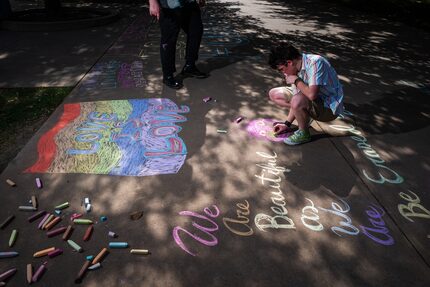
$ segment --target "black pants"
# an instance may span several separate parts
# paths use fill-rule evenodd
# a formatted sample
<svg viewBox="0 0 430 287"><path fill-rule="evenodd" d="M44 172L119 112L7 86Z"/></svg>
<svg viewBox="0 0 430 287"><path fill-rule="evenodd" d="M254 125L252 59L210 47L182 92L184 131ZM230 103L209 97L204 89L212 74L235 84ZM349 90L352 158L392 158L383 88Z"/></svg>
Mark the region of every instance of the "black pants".
<svg viewBox="0 0 430 287"><path fill-rule="evenodd" d="M173 9L169 9L163 8L160 17L161 40L160 47L160 52L163 75L165 77L169 76L176 72L175 63L176 45L180 29L183 29L187 36L186 51L185 57L186 61L186 64L193 64L197 61L199 49L203 33L203 26L201 16L200 8L197 3L193 2L181 8Z"/></svg>

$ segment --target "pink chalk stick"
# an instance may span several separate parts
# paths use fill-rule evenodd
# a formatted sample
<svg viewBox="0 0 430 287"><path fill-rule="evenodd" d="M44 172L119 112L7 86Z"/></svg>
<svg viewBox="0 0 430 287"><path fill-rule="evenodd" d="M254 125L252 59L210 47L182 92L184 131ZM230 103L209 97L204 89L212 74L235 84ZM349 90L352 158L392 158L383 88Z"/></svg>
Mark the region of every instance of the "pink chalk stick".
<svg viewBox="0 0 430 287"><path fill-rule="evenodd" d="M47 232L47 236L49 237L53 237L60 234L64 233L67 229L67 227L60 227L51 231Z"/></svg>
<svg viewBox="0 0 430 287"><path fill-rule="evenodd" d="M41 229L44 224L50 215L51 214L47 213L40 222L38 226L38 229Z"/></svg>
<svg viewBox="0 0 430 287"><path fill-rule="evenodd" d="M46 269L46 266L47 262L45 262L37 269L32 278L32 282L37 282L42 276Z"/></svg>
<svg viewBox="0 0 430 287"><path fill-rule="evenodd" d="M42 182L40 178L36 178L36 184L37 188L41 189L43 185L42 186Z"/></svg>

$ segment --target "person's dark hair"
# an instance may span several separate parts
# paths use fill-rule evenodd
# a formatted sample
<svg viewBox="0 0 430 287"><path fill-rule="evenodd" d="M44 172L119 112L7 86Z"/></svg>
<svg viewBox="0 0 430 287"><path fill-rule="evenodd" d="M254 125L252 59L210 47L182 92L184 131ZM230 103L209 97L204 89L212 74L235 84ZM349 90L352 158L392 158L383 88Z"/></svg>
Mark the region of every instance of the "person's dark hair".
<svg viewBox="0 0 430 287"><path fill-rule="evenodd" d="M298 58L302 55L301 54L295 47L287 43L283 42L271 48L268 64L269 64L271 68L276 69L277 69L278 65L284 64L289 60L293 60Z"/></svg>

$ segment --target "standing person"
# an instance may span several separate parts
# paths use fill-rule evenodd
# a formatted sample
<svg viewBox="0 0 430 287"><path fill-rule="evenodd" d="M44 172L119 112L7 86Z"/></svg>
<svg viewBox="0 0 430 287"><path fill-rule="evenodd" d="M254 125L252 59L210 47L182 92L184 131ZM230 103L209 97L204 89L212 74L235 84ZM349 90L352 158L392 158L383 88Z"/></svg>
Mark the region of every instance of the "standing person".
<svg viewBox="0 0 430 287"><path fill-rule="evenodd" d="M206 73L199 71L195 64L198 58L198 54L203 32L203 28L200 7L205 5L205 0L149 0L149 5L150 15L155 16L160 23L161 35L160 52L163 75L163 83L167 86L174 89L181 89L182 83L177 80L174 75L176 71L175 63L176 45L179 33L181 28L187 34L186 52L185 57L186 61L181 73L184 77L194 77L200 79L208 77Z"/></svg>
<svg viewBox="0 0 430 287"><path fill-rule="evenodd" d="M301 53L294 47L287 43L282 43L271 49L269 60L269 65L274 69L276 69L284 74L287 85L291 85L291 87L280 87L274 88L269 91L269 95L270 99L283 108L288 108L289 112L285 123L276 123L274 127L275 136L292 130L290 128L292 122L296 120L298 124L298 130L283 141L289 145L296 145L308 142L311 140L309 129L309 123L311 118L317 121L327 122L333 120L343 112L343 91L336 72L327 59L319 55Z"/></svg>

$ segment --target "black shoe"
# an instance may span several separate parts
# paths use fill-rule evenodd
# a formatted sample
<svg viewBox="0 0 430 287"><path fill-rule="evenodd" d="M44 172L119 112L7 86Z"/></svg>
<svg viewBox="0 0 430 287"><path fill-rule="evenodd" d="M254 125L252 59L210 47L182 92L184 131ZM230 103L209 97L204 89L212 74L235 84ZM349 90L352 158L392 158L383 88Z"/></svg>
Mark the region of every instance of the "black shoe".
<svg viewBox="0 0 430 287"><path fill-rule="evenodd" d="M199 79L203 79L208 77L209 75L206 73L199 71L195 65L188 65L188 64L183 67L181 74L186 77L193 77Z"/></svg>
<svg viewBox="0 0 430 287"><path fill-rule="evenodd" d="M163 78L163 83L167 86L173 89L179 89L183 87L182 83L181 83L175 79L176 78L172 75Z"/></svg>

